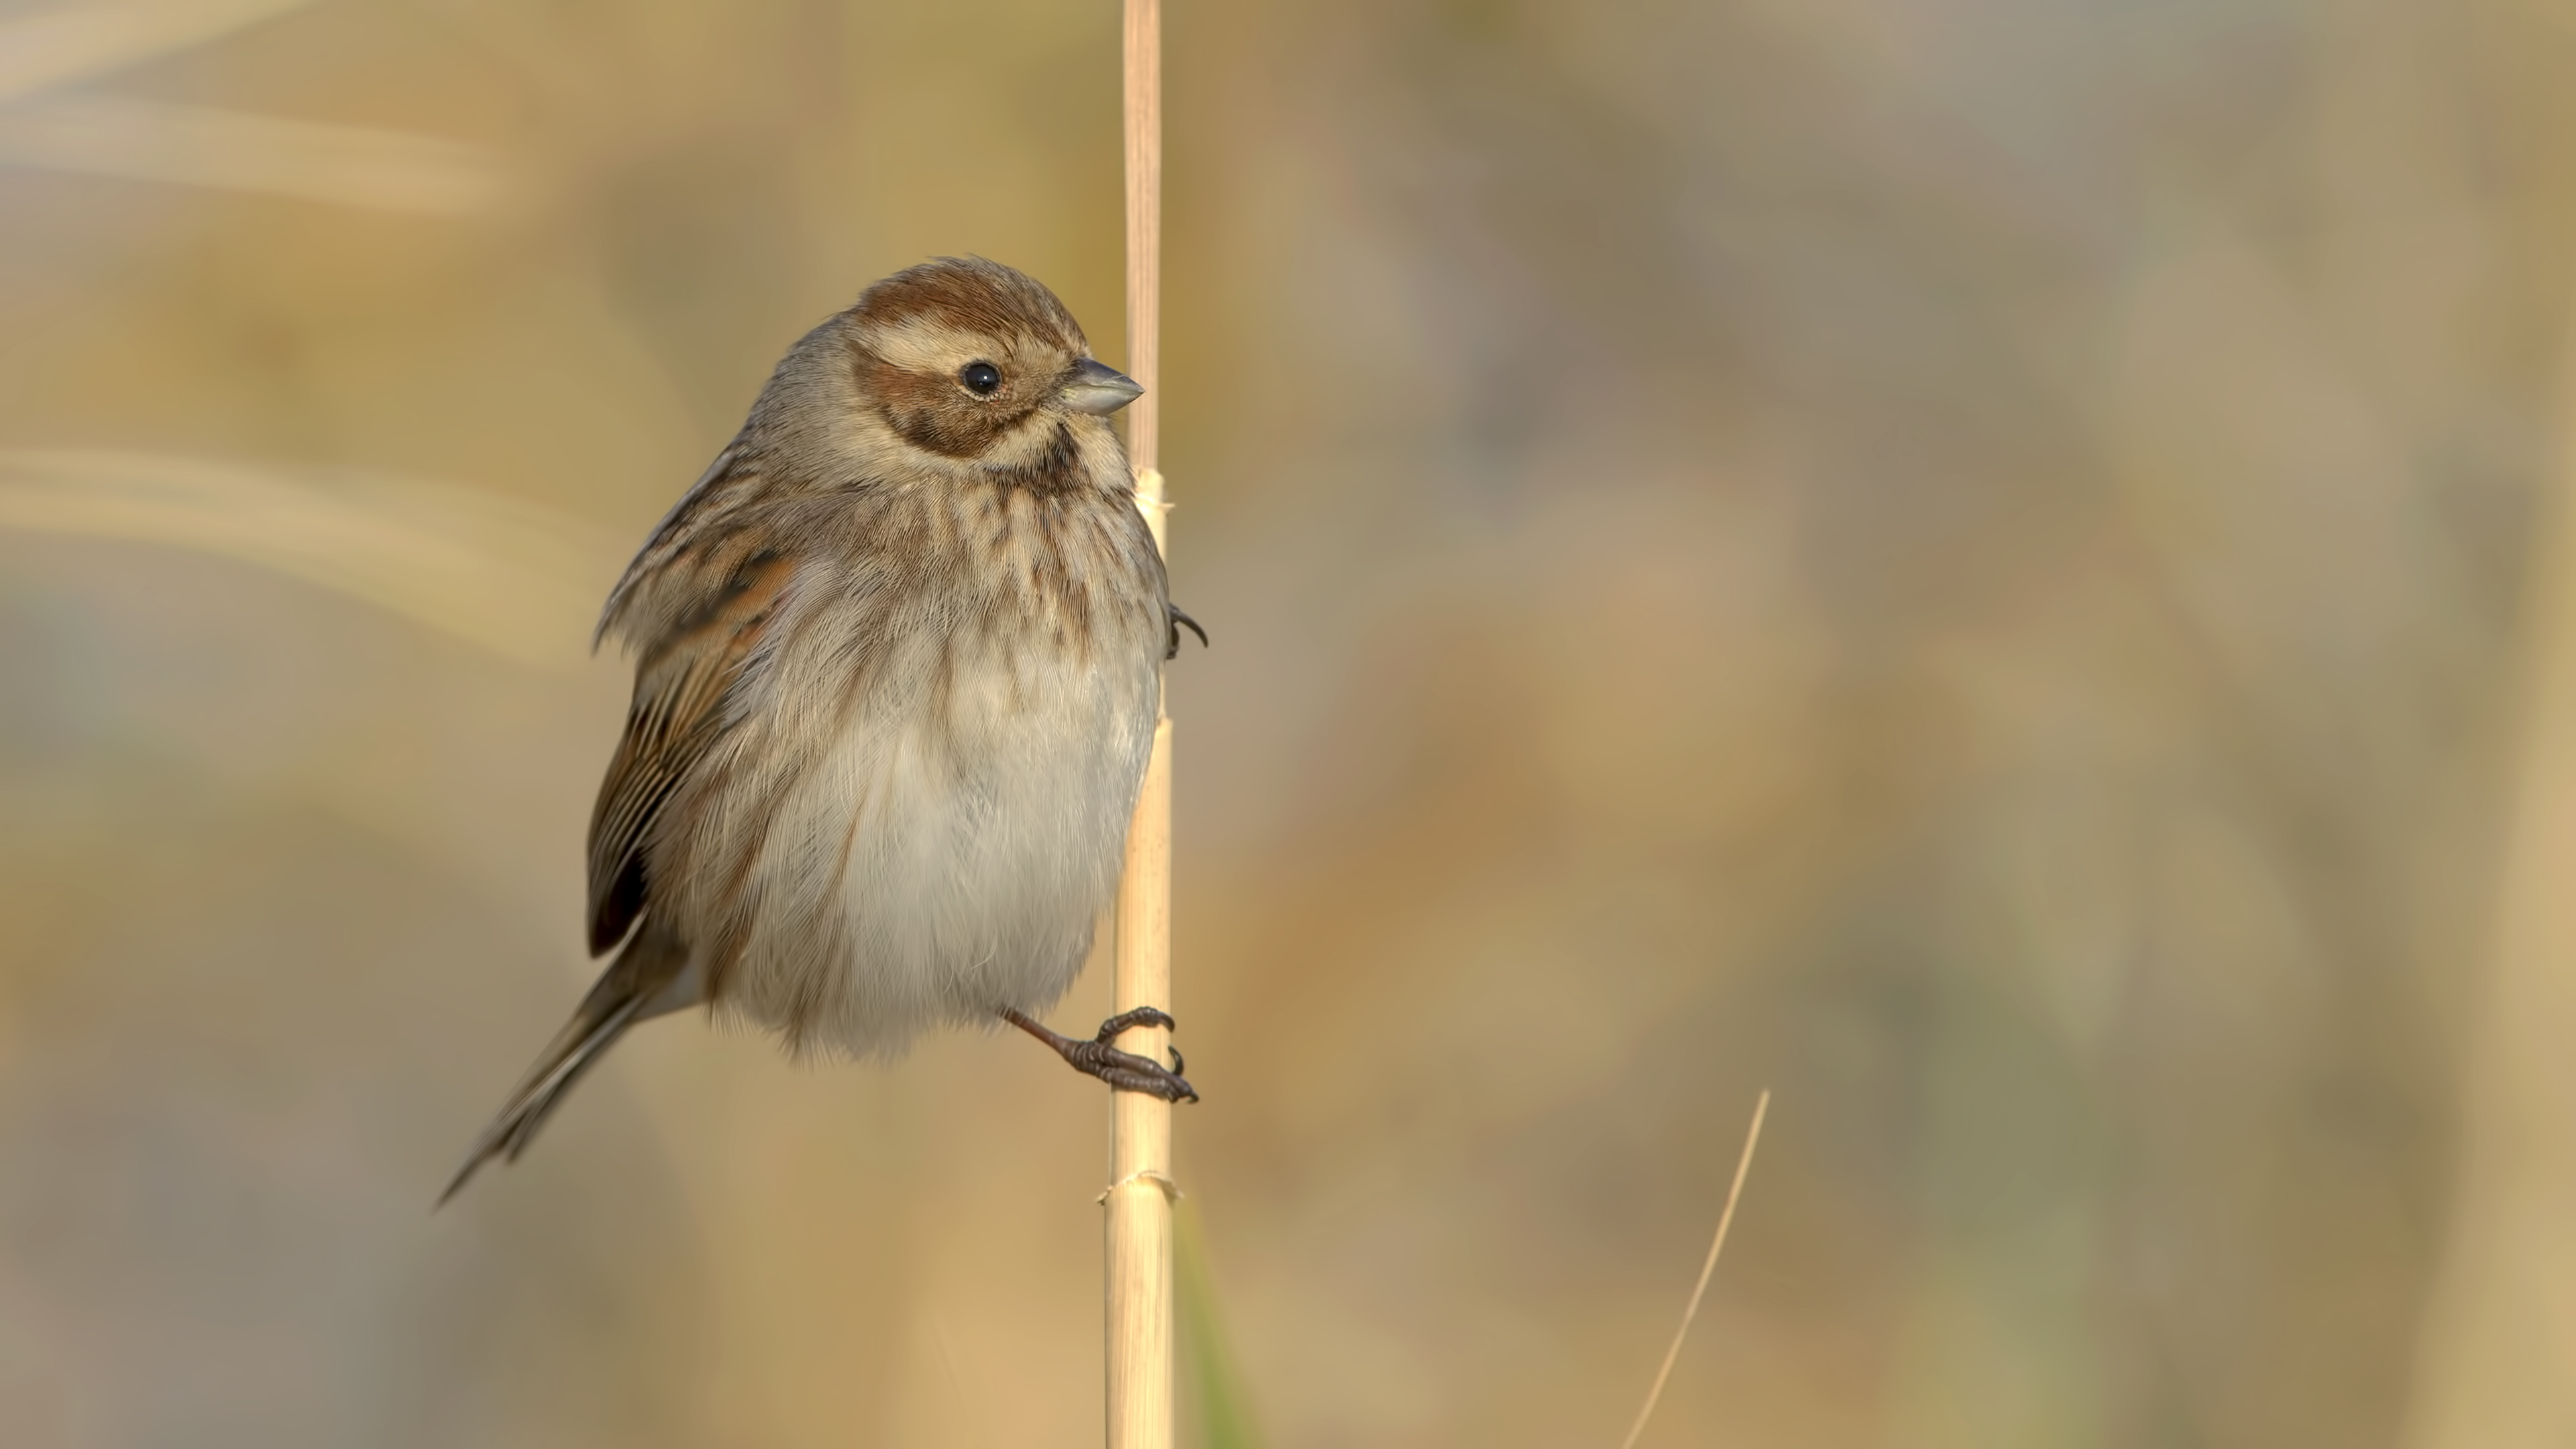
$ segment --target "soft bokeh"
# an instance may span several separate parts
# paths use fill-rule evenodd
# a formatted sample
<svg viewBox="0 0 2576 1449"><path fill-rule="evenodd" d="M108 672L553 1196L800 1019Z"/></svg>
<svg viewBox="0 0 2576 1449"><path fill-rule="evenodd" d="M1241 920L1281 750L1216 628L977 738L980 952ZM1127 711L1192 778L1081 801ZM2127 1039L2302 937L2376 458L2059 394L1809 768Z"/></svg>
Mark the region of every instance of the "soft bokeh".
<svg viewBox="0 0 2576 1449"><path fill-rule="evenodd" d="M1207 1102L1182 1114L1181 1169L1243 1415L1277 1448L1616 1444L1687 1295L1757 1090L1778 1093L1745 1208L1647 1445L2555 1447L2576 1441L2576 547L2560 503L2576 232L2576 10L2551 0L1667 0L1170 3L1166 413L1176 592L1216 639L1176 663L1180 1037ZM1049 279L1113 361L1122 354L1115 0L897 4L795 0L11 0L0 22L0 1428L10 1446L1083 1446L1099 1439L1101 1097L1024 1040L942 1039L892 1069L787 1065L763 1040L666 1021L621 1046L525 1161L428 1210L455 1159L581 988L579 842L625 699L622 664L584 654L591 611L628 551L716 450L787 342L874 277L934 253L986 253ZM1096 971L1057 1020L1098 1019Z"/></svg>

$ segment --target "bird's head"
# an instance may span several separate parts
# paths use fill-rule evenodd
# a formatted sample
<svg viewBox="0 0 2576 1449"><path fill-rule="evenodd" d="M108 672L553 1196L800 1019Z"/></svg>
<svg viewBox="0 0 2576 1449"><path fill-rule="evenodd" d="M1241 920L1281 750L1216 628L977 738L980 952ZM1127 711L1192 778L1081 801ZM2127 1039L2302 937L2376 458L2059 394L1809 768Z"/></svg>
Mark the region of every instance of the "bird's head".
<svg viewBox="0 0 2576 1449"><path fill-rule="evenodd" d="M1106 432L1104 419L1142 393L1134 382L1094 359L1079 324L1047 287L1015 269L982 259L941 259L906 269L870 287L844 317L850 361L862 396L902 443L942 458L994 467L1027 467L1064 436Z"/></svg>

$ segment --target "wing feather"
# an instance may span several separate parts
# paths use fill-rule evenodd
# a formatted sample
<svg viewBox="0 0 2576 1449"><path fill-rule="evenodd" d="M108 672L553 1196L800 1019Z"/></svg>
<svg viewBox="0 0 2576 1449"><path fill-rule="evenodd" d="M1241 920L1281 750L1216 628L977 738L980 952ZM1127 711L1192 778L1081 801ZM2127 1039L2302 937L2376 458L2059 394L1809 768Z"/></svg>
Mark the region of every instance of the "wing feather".
<svg viewBox="0 0 2576 1449"><path fill-rule="evenodd" d="M644 854L660 812L730 726L726 703L763 641L794 568L783 554L754 554L734 569L641 658L626 728L602 784L589 835L589 917L591 950L595 956L617 946L646 906L650 885Z"/></svg>

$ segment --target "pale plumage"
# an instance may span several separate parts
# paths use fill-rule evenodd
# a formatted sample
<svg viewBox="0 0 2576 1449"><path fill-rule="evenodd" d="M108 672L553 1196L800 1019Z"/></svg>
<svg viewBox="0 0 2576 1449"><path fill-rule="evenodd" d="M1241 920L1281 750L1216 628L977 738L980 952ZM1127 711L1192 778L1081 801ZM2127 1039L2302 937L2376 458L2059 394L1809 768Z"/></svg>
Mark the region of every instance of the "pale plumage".
<svg viewBox="0 0 2576 1449"><path fill-rule="evenodd" d="M626 946L469 1156L450 1193L492 1154L515 1156L580 1074L633 1022L705 1002L780 1033L791 1046L864 1056L897 1051L929 1026L1015 1020L1112 1085L1191 1097L1177 1073L1094 1042L1058 1038L1029 1021L1072 983L1111 891L1158 711L1160 667L1174 628L1159 557L1132 500L1129 467L1105 417L1137 390L1091 358L1079 327L1044 286L993 262L941 260L892 276L801 340L782 362L737 437L658 528L612 593L600 629L636 656L636 696L591 827L591 947Z"/></svg>

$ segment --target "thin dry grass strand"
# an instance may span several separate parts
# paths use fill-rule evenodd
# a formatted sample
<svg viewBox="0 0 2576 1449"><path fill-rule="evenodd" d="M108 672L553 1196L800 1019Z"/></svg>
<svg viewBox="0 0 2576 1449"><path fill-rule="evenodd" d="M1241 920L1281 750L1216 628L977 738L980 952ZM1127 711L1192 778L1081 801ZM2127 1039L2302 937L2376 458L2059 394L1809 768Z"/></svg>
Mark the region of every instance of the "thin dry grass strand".
<svg viewBox="0 0 2576 1449"><path fill-rule="evenodd" d="M413 479L120 450L0 450L0 534L22 531L172 547L228 558L355 597L480 646L533 665L575 667L585 661L595 598L617 569L620 541L569 515L482 489Z"/></svg>
<svg viewBox="0 0 2576 1449"><path fill-rule="evenodd" d="M0 107L0 165L277 196L361 208L433 216L462 215L490 206L505 192L505 167L497 154L467 143L413 132L335 124L111 95L38 96Z"/></svg>
<svg viewBox="0 0 2576 1449"><path fill-rule="evenodd" d="M1766 1088L1759 1096L1713 1240L1686 1308L1645 1400L1622 1445L1622 1449L1635 1449L1657 1406L1712 1277L1720 1255L1759 1140L1771 1093Z"/></svg>
<svg viewBox="0 0 2576 1449"><path fill-rule="evenodd" d="M0 23L0 101L89 80L181 52L311 4L314 0L130 0L126 3L80 3L15 15Z"/></svg>

